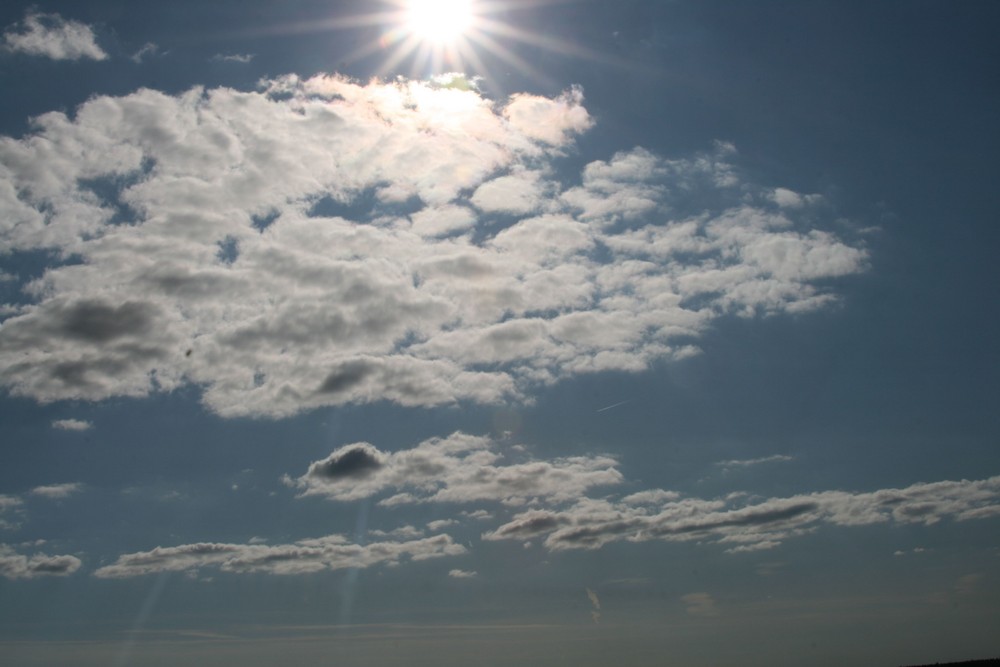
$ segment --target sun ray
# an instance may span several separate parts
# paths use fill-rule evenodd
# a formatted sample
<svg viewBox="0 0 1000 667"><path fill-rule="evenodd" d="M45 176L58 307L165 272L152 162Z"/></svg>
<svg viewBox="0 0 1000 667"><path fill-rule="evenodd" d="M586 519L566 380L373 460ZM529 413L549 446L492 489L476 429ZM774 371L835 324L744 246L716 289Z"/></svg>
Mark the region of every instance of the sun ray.
<svg viewBox="0 0 1000 667"><path fill-rule="evenodd" d="M516 20L517 12L528 12L546 4L559 4L559 0L381 0L382 9L345 17L272 26L261 32L272 34L290 34L318 31L377 30L377 35L365 44L337 57L338 62L355 63L378 58L374 74L385 79L401 74L414 78L426 78L446 72L462 72L471 77L480 77L496 93L502 88L502 79L494 75L500 70L514 71L547 87L556 85L534 65L524 47L599 63L631 68L638 66L612 54L600 53L576 43L521 27Z"/></svg>

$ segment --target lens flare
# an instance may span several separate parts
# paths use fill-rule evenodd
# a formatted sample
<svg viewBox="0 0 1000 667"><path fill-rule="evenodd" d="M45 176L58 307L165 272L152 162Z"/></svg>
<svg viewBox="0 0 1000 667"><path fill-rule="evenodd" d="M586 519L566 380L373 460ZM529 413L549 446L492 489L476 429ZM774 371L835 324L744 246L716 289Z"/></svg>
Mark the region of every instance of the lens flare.
<svg viewBox="0 0 1000 667"><path fill-rule="evenodd" d="M422 40L436 44L447 44L461 37L472 26L473 16L471 0L409 0L407 8L407 26L412 33Z"/></svg>

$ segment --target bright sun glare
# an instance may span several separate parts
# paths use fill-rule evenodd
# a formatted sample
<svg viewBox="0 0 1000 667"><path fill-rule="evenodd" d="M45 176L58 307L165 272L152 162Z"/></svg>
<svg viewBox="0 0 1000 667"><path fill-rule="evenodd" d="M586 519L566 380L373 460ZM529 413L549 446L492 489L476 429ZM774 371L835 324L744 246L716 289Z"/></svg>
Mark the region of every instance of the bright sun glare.
<svg viewBox="0 0 1000 667"><path fill-rule="evenodd" d="M421 39L436 44L447 44L462 36L472 23L472 0L409 0L407 10L407 25L412 32Z"/></svg>

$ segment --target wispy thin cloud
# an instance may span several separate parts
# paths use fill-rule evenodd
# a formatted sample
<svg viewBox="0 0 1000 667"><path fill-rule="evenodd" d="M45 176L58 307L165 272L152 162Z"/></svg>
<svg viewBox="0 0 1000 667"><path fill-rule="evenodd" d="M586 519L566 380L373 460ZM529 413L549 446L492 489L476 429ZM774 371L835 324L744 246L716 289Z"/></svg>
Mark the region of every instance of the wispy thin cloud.
<svg viewBox="0 0 1000 667"><path fill-rule="evenodd" d="M586 588L586 593L591 603L592 607L591 613L592 621L596 624L600 623L601 615L601 604L597 593L589 588Z"/></svg>
<svg viewBox="0 0 1000 667"><path fill-rule="evenodd" d="M685 604L687 613L694 616L713 616L718 615L715 599L709 594L705 592L697 592L684 595L680 600Z"/></svg>
<svg viewBox="0 0 1000 667"><path fill-rule="evenodd" d="M51 425L53 429L80 432L89 430L94 426L91 422L83 420L73 419L62 419L58 420L54 420Z"/></svg>
<svg viewBox="0 0 1000 667"><path fill-rule="evenodd" d="M22 509L24 502L20 497L4 494L0 494L0 530L12 530L18 528L20 524L18 519L23 513Z"/></svg>
<svg viewBox="0 0 1000 667"><path fill-rule="evenodd" d="M245 64L249 63L254 59L255 55L253 54L223 54L219 53L212 56L211 60L215 62L225 62Z"/></svg>
<svg viewBox="0 0 1000 667"><path fill-rule="evenodd" d="M158 55L161 53L158 45L152 42L148 42L130 56L130 59L137 64L142 62L148 58Z"/></svg>
<svg viewBox="0 0 1000 667"><path fill-rule="evenodd" d="M47 485L34 487L30 492L33 495L55 500L63 499L81 491L84 486L80 483L65 483L61 484Z"/></svg>
<svg viewBox="0 0 1000 667"><path fill-rule="evenodd" d="M716 466L728 468L734 468L739 467L744 468L769 463L786 462L794 460L794 457L786 455L771 455L771 456L749 459L720 461L715 463Z"/></svg>

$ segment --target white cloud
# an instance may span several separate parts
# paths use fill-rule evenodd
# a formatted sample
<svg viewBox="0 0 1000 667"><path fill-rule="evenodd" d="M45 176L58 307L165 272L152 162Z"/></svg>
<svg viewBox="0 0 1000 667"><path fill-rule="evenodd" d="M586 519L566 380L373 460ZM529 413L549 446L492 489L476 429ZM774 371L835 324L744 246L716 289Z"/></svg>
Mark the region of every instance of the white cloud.
<svg viewBox="0 0 1000 667"><path fill-rule="evenodd" d="M78 60L82 58L104 60L109 56L97 45L94 33L91 27L78 21L67 20L57 14L48 14L29 10L22 22L8 28L3 35L3 46L9 51L47 57L56 60Z"/></svg>
<svg viewBox="0 0 1000 667"><path fill-rule="evenodd" d="M89 430L94 426L91 422L83 420L71 419L62 419L52 421L52 428L59 430L74 431L85 431Z"/></svg>
<svg viewBox="0 0 1000 667"><path fill-rule="evenodd" d="M46 576L67 576L78 570L82 564L79 558L71 555L62 555L52 556L40 553L29 556L17 553L14 548L4 544L0 544L0 575L10 579L29 579Z"/></svg>
<svg viewBox="0 0 1000 667"><path fill-rule="evenodd" d="M573 88L556 99L552 99L526 94L513 95L503 111L503 115L513 128L533 140L557 147L565 144L573 134L578 134L590 128L593 122L583 105L583 94L581 89Z"/></svg>
<svg viewBox="0 0 1000 667"><path fill-rule="evenodd" d="M54 500L63 499L73 494L81 491L84 486L80 483L65 483L61 484L38 486L31 490L30 494Z"/></svg>
<svg viewBox="0 0 1000 667"><path fill-rule="evenodd" d="M532 509L515 515L509 522L483 535L486 540L522 540L545 536L544 544L549 550L596 549L612 542L660 540L717 542L735 553L775 548L788 538L814 530L820 525L853 526L893 522L903 524L920 523L931 525L945 519L964 521L998 516L994 510L1000 505L1000 476L978 481L948 481L915 484L901 489L885 489L864 493L829 491L766 500L749 504L739 504L746 496L734 493L725 499L673 498L665 495L661 503L650 506L648 497L635 494L620 501L584 498L565 509Z"/></svg>
<svg viewBox="0 0 1000 667"><path fill-rule="evenodd" d="M449 577L460 579L465 579L474 578L477 576L477 572L473 571L469 571L458 569L453 569L449 571Z"/></svg>
<svg viewBox="0 0 1000 667"><path fill-rule="evenodd" d="M790 208L794 209L799 208L822 201L822 196L814 194L806 195L800 194L788 189L779 187L774 189L771 198L780 208Z"/></svg>
<svg viewBox="0 0 1000 667"><path fill-rule="evenodd" d="M519 171L513 174L501 176L485 182L476 189L469 201L482 211L515 214L527 214L537 211L542 205L548 189L537 172L527 171Z"/></svg>
<svg viewBox="0 0 1000 667"><path fill-rule="evenodd" d="M346 501L392 493L379 502L384 506L430 502L454 502L497 501L510 505L521 505L536 499L558 502L576 498L591 488L619 484L622 479L613 458L598 456L577 456L545 461L529 460L510 462L496 452L497 445L488 438L456 433L446 438L431 438L410 449L390 453L382 452L369 443L356 443L343 446L324 459L311 464L306 474L290 482L302 490L302 496L319 495L335 500Z"/></svg>
<svg viewBox="0 0 1000 667"><path fill-rule="evenodd" d="M373 542L363 545L352 543L339 534L279 545L208 543L189 544L173 547L158 547L150 551L122 555L113 563L95 570L94 575L100 578L118 579L163 572L197 573L204 569L214 568L231 573L261 573L279 575L291 575L349 568L365 568L381 564L396 565L404 560L417 561L466 553L466 549L446 535L398 542L392 541Z"/></svg>
<svg viewBox="0 0 1000 667"><path fill-rule="evenodd" d="M42 401L139 396L196 384L207 406L219 415L284 417L322 406L385 401L416 407L527 398L537 387L579 374L611 370L641 371L654 362L694 355L698 337L718 317L731 313L747 316L818 309L833 300L828 279L864 271L867 252L813 226L814 216L796 219L796 209L774 209L773 190L742 180L730 164L735 152L724 144L705 154L670 160L638 148L586 166L580 178L555 174L555 161L592 122L577 90L553 99L519 94L500 104L468 90L405 81L359 84L337 76L306 79L290 76L263 82L259 92L196 88L175 96L144 89L122 97L97 96L71 116L56 112L38 116L33 133L20 139L0 137L0 243L16 252L52 247L81 261L54 267L24 288L33 301L0 322L0 387Z"/></svg>

